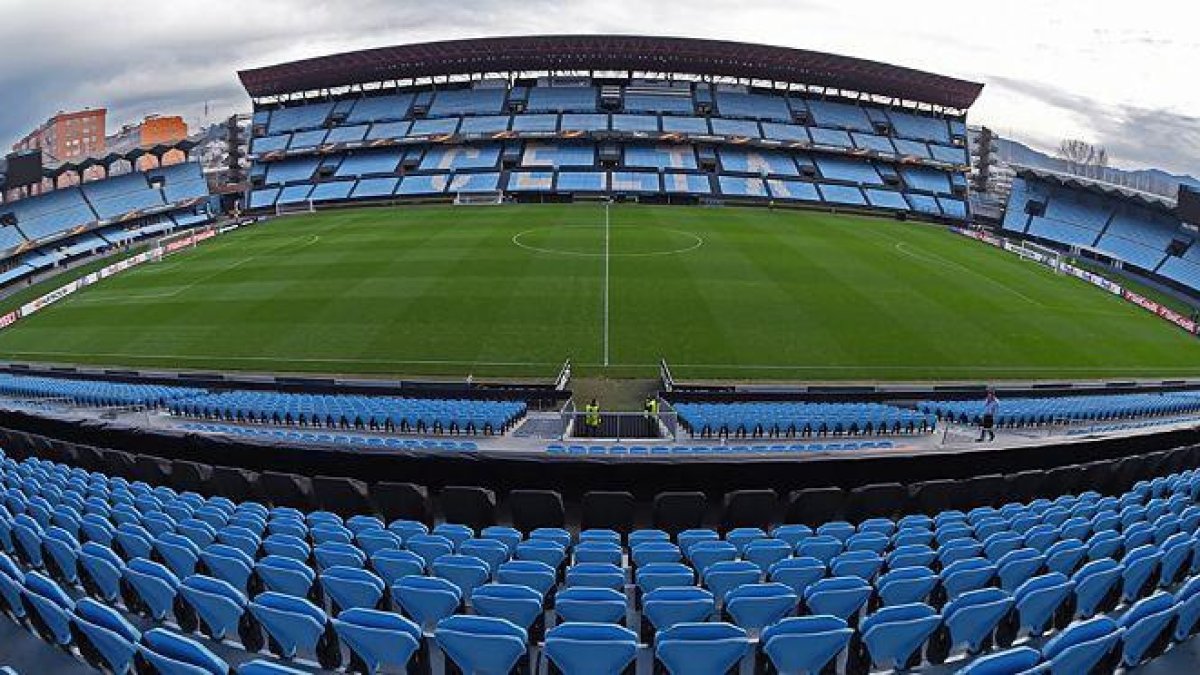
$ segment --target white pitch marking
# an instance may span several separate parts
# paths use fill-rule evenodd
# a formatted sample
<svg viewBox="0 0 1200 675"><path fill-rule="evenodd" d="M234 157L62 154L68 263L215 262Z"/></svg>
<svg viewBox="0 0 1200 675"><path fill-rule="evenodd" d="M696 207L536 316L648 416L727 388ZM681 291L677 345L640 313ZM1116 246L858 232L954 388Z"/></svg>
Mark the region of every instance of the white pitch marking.
<svg viewBox="0 0 1200 675"><path fill-rule="evenodd" d="M609 308L610 304L609 293L610 271L610 202L606 200L604 210L605 241L604 264L603 314L603 365L606 367L610 365L609 350Z"/></svg>

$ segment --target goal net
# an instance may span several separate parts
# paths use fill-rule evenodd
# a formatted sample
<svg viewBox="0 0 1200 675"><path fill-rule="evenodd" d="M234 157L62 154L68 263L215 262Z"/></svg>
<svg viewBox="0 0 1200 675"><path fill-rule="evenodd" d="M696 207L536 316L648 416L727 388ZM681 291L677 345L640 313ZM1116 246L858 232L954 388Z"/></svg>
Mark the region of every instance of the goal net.
<svg viewBox="0 0 1200 675"><path fill-rule="evenodd" d="M504 195L503 191L498 191L472 192L456 192L453 204L461 206L482 205L498 205L503 203Z"/></svg>
<svg viewBox="0 0 1200 675"><path fill-rule="evenodd" d="M1030 260L1049 267L1057 273L1063 273L1064 255L1062 251L1030 241L1006 241L1005 248L1015 253L1023 259Z"/></svg>
<svg viewBox="0 0 1200 675"><path fill-rule="evenodd" d="M209 224L203 226L162 236L155 240L150 249L152 261L159 261L170 255L194 248L202 242L217 235L218 231L216 224Z"/></svg>
<svg viewBox="0 0 1200 675"><path fill-rule="evenodd" d="M315 207L312 200L303 200L303 201L284 204L279 202L275 206L275 210L276 216L307 213L315 213Z"/></svg>

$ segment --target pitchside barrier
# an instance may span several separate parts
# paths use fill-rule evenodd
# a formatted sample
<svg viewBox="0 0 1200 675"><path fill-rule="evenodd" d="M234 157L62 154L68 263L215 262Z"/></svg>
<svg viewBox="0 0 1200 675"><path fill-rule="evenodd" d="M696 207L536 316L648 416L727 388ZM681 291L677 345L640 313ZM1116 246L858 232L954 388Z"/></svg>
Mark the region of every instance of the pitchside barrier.
<svg viewBox="0 0 1200 675"><path fill-rule="evenodd" d="M100 281L147 262L160 260L166 256L194 247L204 241L236 228L228 226L219 228L215 225L208 225L158 239L148 250L111 264L57 288L23 305L19 308L0 316L0 329L10 326L20 320L79 291Z"/></svg>
<svg viewBox="0 0 1200 675"><path fill-rule="evenodd" d="M950 230L962 235L1017 254L1053 268L1056 272L1077 278L1119 297L1152 313L1194 335L1200 331L1200 324L1152 300L1130 290L1104 277L1064 261L1061 252L1028 242L1014 241L999 237L984 231L955 227ZM1053 256L1038 250L1053 251Z"/></svg>

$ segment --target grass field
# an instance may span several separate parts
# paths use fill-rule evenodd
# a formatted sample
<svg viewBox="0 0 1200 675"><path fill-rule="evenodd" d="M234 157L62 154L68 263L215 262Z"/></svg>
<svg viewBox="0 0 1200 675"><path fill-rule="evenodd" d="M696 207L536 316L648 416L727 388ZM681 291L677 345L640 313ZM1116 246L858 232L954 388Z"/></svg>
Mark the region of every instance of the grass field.
<svg viewBox="0 0 1200 675"><path fill-rule="evenodd" d="M932 226L819 213L726 208L615 206L607 225L600 205L441 207L334 211L282 219L227 235L204 246L102 282L0 333L0 357L18 360L204 369L397 375L551 376L568 356L583 375L652 376L659 358L666 357L679 378L825 380L1025 379L1200 375L1200 342L1139 309L1079 282Z"/></svg>

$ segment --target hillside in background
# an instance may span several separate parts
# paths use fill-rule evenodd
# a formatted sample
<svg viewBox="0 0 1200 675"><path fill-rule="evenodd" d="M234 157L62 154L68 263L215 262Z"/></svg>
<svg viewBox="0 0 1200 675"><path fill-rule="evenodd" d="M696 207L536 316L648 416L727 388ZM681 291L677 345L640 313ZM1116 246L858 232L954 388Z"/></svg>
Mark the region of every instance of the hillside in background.
<svg viewBox="0 0 1200 675"><path fill-rule="evenodd" d="M1112 167L1105 167L1097 174L1088 174L1088 177L1145 191L1174 197L1181 182L1200 187L1200 179L1189 175L1176 175L1157 169L1126 170ZM1066 161L1052 156L1015 141L1001 138L997 145L1001 159L1010 164L1018 164L1052 171L1069 172Z"/></svg>

